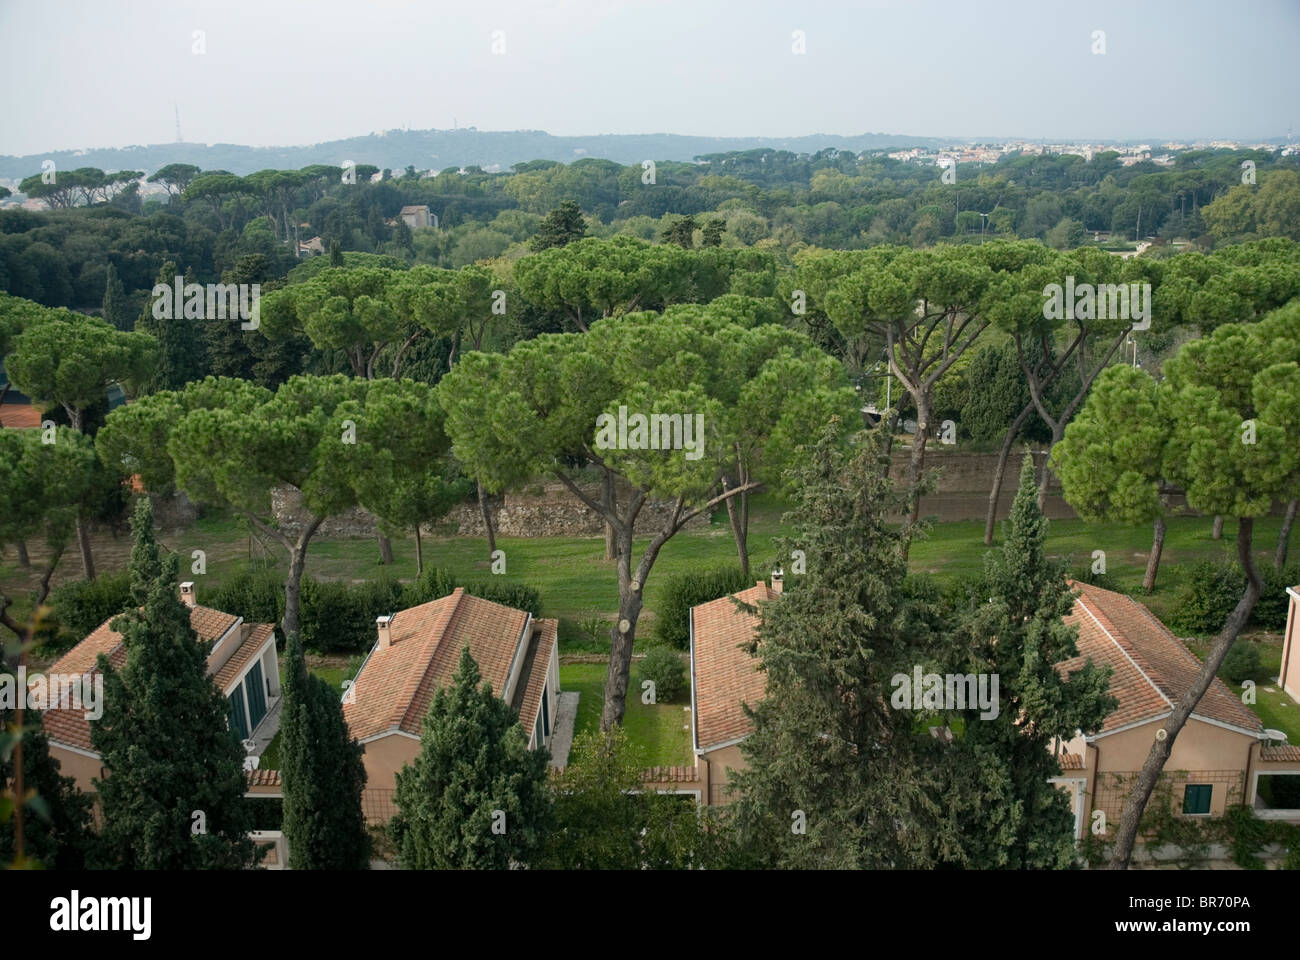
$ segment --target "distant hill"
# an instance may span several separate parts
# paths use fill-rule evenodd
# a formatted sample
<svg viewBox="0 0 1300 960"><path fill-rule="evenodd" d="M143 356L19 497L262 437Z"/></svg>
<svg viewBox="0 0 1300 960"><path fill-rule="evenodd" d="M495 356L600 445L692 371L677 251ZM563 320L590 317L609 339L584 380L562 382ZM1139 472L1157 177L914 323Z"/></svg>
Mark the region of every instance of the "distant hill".
<svg viewBox="0 0 1300 960"><path fill-rule="evenodd" d="M394 131L305 146L259 148L232 144L172 143L121 148L52 152L22 157L0 156L0 178L15 180L41 172L41 160L53 159L59 169L94 167L108 171L134 169L151 173L171 162L193 163L206 170L225 170L242 176L262 169L295 169L317 163L338 165L347 160L400 170L411 164L420 170L476 165L508 169L515 163L540 159L571 162L588 156L627 164L639 163L647 159L687 161L706 154L767 148L809 154L829 147L854 151L944 146L954 141L937 138L871 133L856 136L816 135L788 138L702 137L662 134L555 137L543 131L481 131L471 128L453 130Z"/></svg>

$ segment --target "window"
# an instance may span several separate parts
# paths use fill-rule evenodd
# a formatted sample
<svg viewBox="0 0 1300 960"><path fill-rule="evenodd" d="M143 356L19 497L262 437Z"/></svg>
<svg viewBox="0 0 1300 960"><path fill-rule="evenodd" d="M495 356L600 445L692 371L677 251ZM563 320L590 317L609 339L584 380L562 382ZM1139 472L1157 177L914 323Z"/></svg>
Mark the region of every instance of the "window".
<svg viewBox="0 0 1300 960"><path fill-rule="evenodd" d="M544 737L549 737L551 732L549 722L549 704L548 706L549 693L548 689L544 686L542 700L542 716Z"/></svg>
<svg viewBox="0 0 1300 960"><path fill-rule="evenodd" d="M248 700L248 726L250 731L255 730L267 713L266 698L262 667L260 660L254 663L245 679L244 684Z"/></svg>
<svg viewBox="0 0 1300 960"><path fill-rule="evenodd" d="M248 730L244 704L242 685L234 691L229 698L230 707L229 720L231 728L236 734L239 740L248 739Z"/></svg>
<svg viewBox="0 0 1300 960"><path fill-rule="evenodd" d="M1183 807L1183 813L1189 815L1208 815L1211 809L1212 785L1207 784L1199 785L1192 784L1186 786Z"/></svg>

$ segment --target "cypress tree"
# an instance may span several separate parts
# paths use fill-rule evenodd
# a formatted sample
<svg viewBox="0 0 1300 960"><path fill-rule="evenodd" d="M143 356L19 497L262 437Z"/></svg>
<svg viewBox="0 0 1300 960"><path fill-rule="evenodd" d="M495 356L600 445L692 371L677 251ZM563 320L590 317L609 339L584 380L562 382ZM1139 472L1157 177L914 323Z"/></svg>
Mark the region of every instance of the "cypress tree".
<svg viewBox="0 0 1300 960"><path fill-rule="evenodd" d="M105 676L103 718L91 722L91 740L109 774L95 783L101 799L104 823L97 855L102 867L122 869L232 869L253 866L258 855L247 835L253 824L243 798L248 786L243 767L244 752L228 724L228 703L206 673L207 648L199 643L189 621L189 610L177 597L177 557L160 558L153 532L153 516L147 497L138 500L132 522L134 538L130 566L132 599L143 608L120 616L113 624L123 635L128 660L119 672L101 655L98 666Z"/></svg>
<svg viewBox="0 0 1300 960"><path fill-rule="evenodd" d="M548 750L528 750L523 730L512 707L493 693L489 684L480 684L480 672L466 645L451 683L436 692L424 722L420 751L413 764L398 772L395 799L400 812L391 826L401 865L408 869L505 869L515 865L526 865L539 854L553 816L547 784Z"/></svg>
<svg viewBox="0 0 1300 960"><path fill-rule="evenodd" d="M131 331L133 326L124 286L121 281L113 264L109 263L106 268L106 287L102 304L103 318L117 329L126 332Z"/></svg>
<svg viewBox="0 0 1300 960"><path fill-rule="evenodd" d="M999 681L999 709L994 717L981 720L979 708L963 711L962 733L955 741L950 797L960 797L956 804L967 865L978 868L1059 869L1071 866L1076 848L1068 796L1047 779L1061 776L1060 764L1050 749L1052 738L1072 739L1077 731L1096 732L1116 702L1107 694L1109 667L1102 671L1090 662L1065 680L1053 665L1077 656L1076 629L1063 623L1073 606L1073 594L1065 579L1065 561L1048 559L1044 550L1048 523L1038 505L1033 459L1026 454L1003 546L985 556L985 579L990 600L977 606L959 632L966 660L958 664L959 672L996 675Z"/></svg>
<svg viewBox="0 0 1300 960"><path fill-rule="evenodd" d="M203 325L203 338L209 372L213 375L252 380L257 359L256 350L267 338L258 330L243 331L240 319L226 319L208 318ZM272 275L269 262L263 254L242 254L230 269L223 273L222 284L266 284Z"/></svg>
<svg viewBox="0 0 1300 960"><path fill-rule="evenodd" d="M156 319L153 314L155 297L149 296L135 328L153 335L158 341L159 351L156 368L148 388L149 392L180 389L187 383L204 378L206 364L203 337L204 319L185 318L184 297L180 304L172 303L172 319ZM174 290L176 267L172 261L166 261L160 270L156 282ZM192 268L186 271L183 281L184 286L196 282Z"/></svg>
<svg viewBox="0 0 1300 960"><path fill-rule="evenodd" d="M288 843L290 869L367 869L370 845L360 799L366 778L360 745L349 736L338 694L324 681L307 671L299 635L293 634L287 642L281 721L281 774L284 797L283 833Z"/></svg>
<svg viewBox="0 0 1300 960"><path fill-rule="evenodd" d="M570 199L551 211L542 219L537 232L529 241L530 249L536 252L555 247L561 247L585 237L587 230L585 221L577 203Z"/></svg>
<svg viewBox="0 0 1300 960"><path fill-rule="evenodd" d="M891 678L926 662L927 649L935 642L907 601L904 535L885 518L903 507L884 469L884 430L860 434L852 460L837 441L838 425L832 424L792 476L798 499L790 516L797 534L783 548L803 550L807 567L780 599L766 605L754 649L766 674L765 699L746 709L754 728L740 746L748 767L732 776L737 797L733 809L743 842L774 866L789 868L929 868L954 849L953 828L939 801L939 742L916 729L914 713L891 707Z"/></svg>

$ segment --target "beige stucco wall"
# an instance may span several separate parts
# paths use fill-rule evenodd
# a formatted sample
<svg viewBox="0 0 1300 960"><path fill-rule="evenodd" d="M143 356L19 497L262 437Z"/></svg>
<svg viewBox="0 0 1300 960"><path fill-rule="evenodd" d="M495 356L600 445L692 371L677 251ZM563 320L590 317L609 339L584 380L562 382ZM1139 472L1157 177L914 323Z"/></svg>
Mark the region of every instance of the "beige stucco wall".
<svg viewBox="0 0 1300 960"><path fill-rule="evenodd" d="M1284 642L1281 671L1279 681L1284 689L1296 702L1300 704L1300 603L1294 595L1290 595L1289 611Z"/></svg>
<svg viewBox="0 0 1300 960"><path fill-rule="evenodd" d="M1207 771L1246 770L1251 747L1258 738L1206 723L1192 716L1179 733L1170 756L1165 766L1166 770ZM1135 772L1141 769L1149 753L1157 730L1164 726L1165 720L1161 719L1098 739L1098 770L1102 772Z"/></svg>
<svg viewBox="0 0 1300 960"><path fill-rule="evenodd" d="M1208 784L1212 787L1209 817L1222 816L1228 805L1249 800L1251 758L1259 743L1255 737L1191 718L1180 732L1163 772L1162 782L1170 782L1169 801L1175 813L1181 814L1185 784ZM1118 823L1133 780L1145 761L1156 733L1164 724L1164 718L1096 740L1088 762L1095 764L1095 770L1089 769L1090 788L1084 828L1088 830L1094 810L1104 810L1109 834Z"/></svg>
<svg viewBox="0 0 1300 960"><path fill-rule="evenodd" d="M748 767L741 753L739 743L713 750L702 752L700 760L708 765L708 788L703 802L710 805L726 804L731 801L726 794L725 786L729 780L729 770L742 770Z"/></svg>
<svg viewBox="0 0 1300 960"><path fill-rule="evenodd" d="M396 784L395 775L405 765L413 762L419 751L420 740L401 734L391 734L364 744L364 753L363 760L367 775L366 789L393 790Z"/></svg>
<svg viewBox="0 0 1300 960"><path fill-rule="evenodd" d="M89 757L67 749L56 743L50 743L49 748L50 755L59 762L61 775L74 778L78 791L90 793L96 792L91 779L101 778L102 762L98 757Z"/></svg>

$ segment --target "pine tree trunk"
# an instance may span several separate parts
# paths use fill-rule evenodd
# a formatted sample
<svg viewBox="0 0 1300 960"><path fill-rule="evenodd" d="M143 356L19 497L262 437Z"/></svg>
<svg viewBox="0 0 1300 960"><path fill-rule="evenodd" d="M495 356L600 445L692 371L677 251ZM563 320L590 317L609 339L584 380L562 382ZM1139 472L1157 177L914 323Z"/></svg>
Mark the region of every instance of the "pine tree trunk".
<svg viewBox="0 0 1300 960"><path fill-rule="evenodd" d="M737 497L729 498L726 502L729 520L731 525L740 565L745 581L750 578L750 561L747 543L748 505L748 493L742 493L739 497L741 504L736 503Z"/></svg>
<svg viewBox="0 0 1300 960"><path fill-rule="evenodd" d="M315 517L300 533L296 541L290 543L285 541L289 551L289 565L285 583L285 613L281 624L285 639L299 631L299 618L302 576L304 571L307 548L310 540L322 523L324 517Z"/></svg>
<svg viewBox="0 0 1300 960"><path fill-rule="evenodd" d="M1054 427L1050 445L1045 453L1044 458L1038 494L1038 509L1045 514L1050 479L1052 475L1050 465L1051 453L1056 444L1060 442L1065 426L1064 419Z"/></svg>
<svg viewBox="0 0 1300 960"><path fill-rule="evenodd" d="M613 513L616 509L616 497L615 480L612 472L607 470L602 481L602 506L607 510ZM606 521L604 529L605 539L605 560L614 560L617 556L618 545L615 530L612 524Z"/></svg>
<svg viewBox="0 0 1300 960"><path fill-rule="evenodd" d="M1167 732L1164 740L1155 739L1137 780L1125 803L1116 835L1116 842L1109 865L1109 869L1128 869L1142 816L1179 733L1209 687L1223 661L1254 608L1261 591L1261 585L1252 554L1253 517L1240 517L1238 523L1237 548L1239 560L1248 578L1246 589L1215 640L1195 679L1179 699L1163 728Z"/></svg>
<svg viewBox="0 0 1300 960"><path fill-rule="evenodd" d="M380 552L380 561L382 565L392 565L394 562L391 540L381 531L377 535Z"/></svg>
<svg viewBox="0 0 1300 960"><path fill-rule="evenodd" d="M76 531L81 554L84 574L86 580L93 581L96 576L87 523L83 518L78 517L76 523Z"/></svg>
<svg viewBox="0 0 1300 960"><path fill-rule="evenodd" d="M1032 400L1021 412L1008 430L1004 438L995 470L986 518L984 541L985 546L992 546L996 521L997 509L1009 454L1024 423L1033 410Z"/></svg>
<svg viewBox="0 0 1300 960"><path fill-rule="evenodd" d="M929 398L923 395L913 397L917 407L916 431L912 438L910 457L909 482L909 523L914 526L919 520L920 506L920 485L924 469L925 450L927 441L930 412Z"/></svg>
<svg viewBox="0 0 1300 960"><path fill-rule="evenodd" d="M20 539L16 541L17 556L19 566L24 569L30 569L31 563L27 548L24 540Z"/></svg>
<svg viewBox="0 0 1300 960"><path fill-rule="evenodd" d="M285 610L282 626L284 639L299 632L299 620L301 580L305 563L305 550L291 549L289 566L285 584Z"/></svg>
<svg viewBox="0 0 1300 960"><path fill-rule="evenodd" d="M1275 570L1282 571L1286 562L1289 546L1289 539L1292 527L1297 514L1297 509L1300 500L1293 499L1289 502L1283 522L1279 532L1274 561Z"/></svg>
<svg viewBox="0 0 1300 960"><path fill-rule="evenodd" d="M478 501L485 528L489 550L489 560L496 550L494 523L487 497L481 485L476 483Z"/></svg>
<svg viewBox="0 0 1300 960"><path fill-rule="evenodd" d="M1163 514L1157 516L1154 522L1153 541L1144 577L1143 588L1148 594L1154 590L1165 539L1166 525Z"/></svg>
<svg viewBox="0 0 1300 960"><path fill-rule="evenodd" d="M416 550L417 570L417 578L423 574L422 539L418 522L415 527L414 534Z"/></svg>
<svg viewBox="0 0 1300 960"><path fill-rule="evenodd" d="M600 728L604 733L623 722L637 622L642 608L643 587L661 548L676 530L672 522L658 533L646 548L635 571L631 567L633 540L633 518L629 517L618 538L618 572L620 597L618 617L611 628L611 649Z"/></svg>
<svg viewBox="0 0 1300 960"><path fill-rule="evenodd" d="M1220 540L1222 536L1224 521L1223 515L1216 515L1214 518L1212 530L1212 539L1216 541Z"/></svg>

